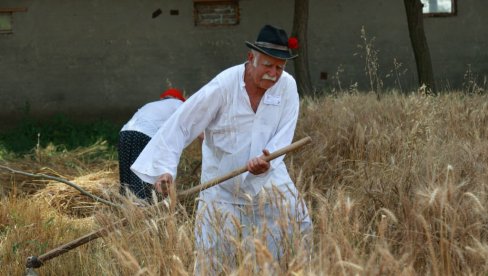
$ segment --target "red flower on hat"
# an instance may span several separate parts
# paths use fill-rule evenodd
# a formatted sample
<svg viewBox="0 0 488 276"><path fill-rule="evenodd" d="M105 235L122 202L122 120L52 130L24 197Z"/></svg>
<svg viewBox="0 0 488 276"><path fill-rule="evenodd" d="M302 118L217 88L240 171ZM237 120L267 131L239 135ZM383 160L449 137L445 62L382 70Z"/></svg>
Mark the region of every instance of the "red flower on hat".
<svg viewBox="0 0 488 276"><path fill-rule="evenodd" d="M298 47L298 39L295 37L290 37L288 40L288 48L293 49L297 49Z"/></svg>

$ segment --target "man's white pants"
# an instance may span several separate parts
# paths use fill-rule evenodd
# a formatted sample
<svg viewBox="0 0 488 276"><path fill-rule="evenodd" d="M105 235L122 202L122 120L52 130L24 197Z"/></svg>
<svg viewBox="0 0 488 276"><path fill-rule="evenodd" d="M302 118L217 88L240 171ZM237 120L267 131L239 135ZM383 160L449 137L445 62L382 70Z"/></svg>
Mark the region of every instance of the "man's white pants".
<svg viewBox="0 0 488 276"><path fill-rule="evenodd" d="M208 271L212 274L235 268L244 259L251 260L258 266L269 255L268 261L289 261L293 256L289 254L300 250L311 251L311 243L312 223L305 202L299 198L295 187L292 183L290 186L283 186L261 191L256 201L249 204L239 204L225 203L215 200L207 202L204 197L199 201L195 227L195 232L197 255L197 260L195 270L195 274L204 274Z"/></svg>

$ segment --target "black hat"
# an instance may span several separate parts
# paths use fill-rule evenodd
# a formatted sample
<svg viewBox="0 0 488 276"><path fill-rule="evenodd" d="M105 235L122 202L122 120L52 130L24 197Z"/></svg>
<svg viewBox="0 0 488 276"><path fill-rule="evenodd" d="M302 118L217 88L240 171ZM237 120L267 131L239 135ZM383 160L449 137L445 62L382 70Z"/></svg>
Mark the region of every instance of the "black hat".
<svg viewBox="0 0 488 276"><path fill-rule="evenodd" d="M292 53L291 49L297 48L298 44L296 38L291 38L289 39L285 31L269 25L265 25L260 31L255 43L252 43L247 41L245 42L248 47L255 50L270 56L280 59L292 59L298 56Z"/></svg>

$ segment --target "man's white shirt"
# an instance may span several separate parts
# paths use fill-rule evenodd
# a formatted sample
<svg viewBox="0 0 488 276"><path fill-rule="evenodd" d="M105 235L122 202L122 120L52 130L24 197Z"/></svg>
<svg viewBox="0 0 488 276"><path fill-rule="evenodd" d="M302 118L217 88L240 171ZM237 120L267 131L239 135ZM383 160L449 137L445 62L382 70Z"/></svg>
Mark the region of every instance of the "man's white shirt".
<svg viewBox="0 0 488 276"><path fill-rule="evenodd" d="M154 183L161 174L169 173L176 179L178 162L183 149L204 131L205 137L202 147L202 167L201 182L203 183L226 174L247 164L250 159L262 155L262 150L267 149L272 152L288 145L292 142L299 111L299 100L295 80L287 72L283 72L280 78L263 96L256 112L252 109L245 87L244 78L245 64L240 64L222 72L188 99L162 126L148 144L131 168L144 182ZM270 170L263 174L254 175L247 172L201 192L200 197L231 203L246 201L242 194L248 194L247 198L253 198L264 188L268 188L272 185L282 185L293 184L281 156L271 162Z"/></svg>

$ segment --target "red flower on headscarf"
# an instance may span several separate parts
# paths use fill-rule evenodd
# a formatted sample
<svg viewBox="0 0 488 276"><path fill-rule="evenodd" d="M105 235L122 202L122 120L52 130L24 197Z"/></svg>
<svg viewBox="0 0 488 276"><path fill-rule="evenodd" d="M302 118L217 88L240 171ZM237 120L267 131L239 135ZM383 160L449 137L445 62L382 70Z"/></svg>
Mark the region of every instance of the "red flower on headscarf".
<svg viewBox="0 0 488 276"><path fill-rule="evenodd" d="M288 48L293 49L297 49L298 47L298 39L295 37L290 37L288 40Z"/></svg>

